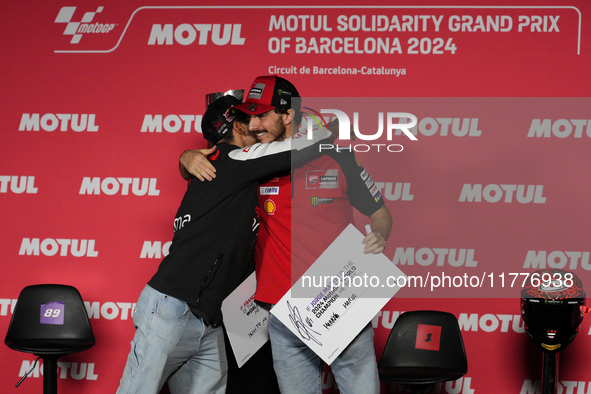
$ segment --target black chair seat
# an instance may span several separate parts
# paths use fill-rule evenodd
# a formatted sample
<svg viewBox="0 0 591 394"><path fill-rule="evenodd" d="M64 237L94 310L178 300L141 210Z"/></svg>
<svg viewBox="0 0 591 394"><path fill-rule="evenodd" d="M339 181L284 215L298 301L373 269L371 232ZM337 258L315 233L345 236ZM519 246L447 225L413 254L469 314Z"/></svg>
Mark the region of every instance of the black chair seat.
<svg viewBox="0 0 591 394"><path fill-rule="evenodd" d="M432 384L458 379L467 373L467 360L463 341L457 320L454 315L446 312L436 311L412 311L401 314L396 321L389 336L381 359L378 365L381 380L405 385L409 387L415 392L424 392Z"/></svg>
<svg viewBox="0 0 591 394"><path fill-rule="evenodd" d="M48 394L57 393L57 360L63 355L89 349L96 343L83 301L77 289L71 286L64 285L44 284L25 287L21 292L14 310L5 340L5 344L10 348L17 351L34 354L43 358L44 364L43 393Z"/></svg>

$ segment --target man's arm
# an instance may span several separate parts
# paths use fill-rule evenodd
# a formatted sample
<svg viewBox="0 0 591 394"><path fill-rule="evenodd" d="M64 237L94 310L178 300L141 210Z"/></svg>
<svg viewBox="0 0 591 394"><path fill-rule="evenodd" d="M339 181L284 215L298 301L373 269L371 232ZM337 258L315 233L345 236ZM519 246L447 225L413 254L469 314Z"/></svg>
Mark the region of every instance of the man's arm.
<svg viewBox="0 0 591 394"><path fill-rule="evenodd" d="M373 253L375 254L383 252L386 246L386 241L390 234L392 226L392 218L390 212L387 207L384 205L371 215L369 216L371 223L372 232L365 237L362 244L365 244L364 253Z"/></svg>
<svg viewBox="0 0 591 394"><path fill-rule="evenodd" d="M182 176L185 180L189 180L191 175L196 176L200 181L204 181L206 179L210 181L217 176L215 175L216 169L206 157L212 153L218 148L214 146L208 149L187 150L182 153L179 160L179 170Z"/></svg>
<svg viewBox="0 0 591 394"><path fill-rule="evenodd" d="M291 147L293 140L293 147L292 152L295 154L291 163L297 163L304 162L312 158L314 154L312 150L312 146L316 146L319 142L334 138L336 134L332 134L330 130L314 130L314 139L308 139L307 135L307 131L301 131L295 136L281 142L275 141L269 144L272 148L265 146L262 148L270 151L274 149L278 151ZM215 168L205 157L215 151L215 146L210 149L187 150L183 152L179 160L179 170L184 179L189 180L191 174L198 178L201 182L206 179L209 181L216 177L215 172ZM258 143L254 145L260 149L262 144ZM247 153L243 159L245 159L249 156ZM299 153L305 151L308 153L302 154Z"/></svg>

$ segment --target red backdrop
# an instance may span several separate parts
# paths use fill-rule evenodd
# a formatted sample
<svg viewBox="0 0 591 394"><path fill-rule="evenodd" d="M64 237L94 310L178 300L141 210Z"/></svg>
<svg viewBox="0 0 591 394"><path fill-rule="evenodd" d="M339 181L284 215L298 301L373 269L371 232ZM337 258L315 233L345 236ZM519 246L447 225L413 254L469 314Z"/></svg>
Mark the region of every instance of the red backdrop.
<svg viewBox="0 0 591 394"><path fill-rule="evenodd" d="M545 266L571 269L585 281L590 269L589 150L591 138L591 72L591 4L582 0L567 2L532 1L408 2L397 7L380 0L369 6L345 0L326 6L303 0L297 7L255 0L249 7L230 0L211 7L196 1L177 1L175 8L158 1L81 1L73 2L3 2L0 15L5 30L1 56L2 116L0 168L1 251L0 300L0 333L6 332L19 290L33 283L62 283L77 286L86 302L98 344L90 350L60 358L59 385L63 392L100 393L116 391L133 333L131 311L141 289L155 271L172 238L172 222L186 185L178 173L178 157L184 149L206 146L199 130L207 93L248 87L256 75L277 73L294 82L303 97L396 97L396 112L414 113L419 121L416 143L397 135L392 142L404 145L403 153L359 153L359 158L379 184L395 223L385 254L406 272L463 275L530 273ZM428 292L406 295L401 291L373 320L379 358L389 331L401 311L430 308L453 312L460 320L469 360L468 375L435 391L445 393L540 393L541 355L524 333L516 284L505 292L497 281L491 291L438 295ZM561 393L591 393L591 371L586 362L591 345L589 320L584 320L575 343L560 354ZM0 351L0 391L8 394L36 357L1 346ZM22 393L40 392L42 383L38 369L18 390ZM324 375L326 393L336 392L331 373ZM450 265L452 249L457 257L463 252L471 259Z"/></svg>

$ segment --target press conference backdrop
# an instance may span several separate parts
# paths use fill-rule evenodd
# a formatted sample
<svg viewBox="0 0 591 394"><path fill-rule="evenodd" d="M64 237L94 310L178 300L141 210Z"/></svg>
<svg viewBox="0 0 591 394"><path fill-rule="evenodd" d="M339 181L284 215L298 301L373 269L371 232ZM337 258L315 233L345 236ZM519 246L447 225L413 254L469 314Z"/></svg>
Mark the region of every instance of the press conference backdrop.
<svg viewBox="0 0 591 394"><path fill-rule="evenodd" d="M382 134L377 140L355 140L357 156L370 173L395 220L385 255L406 272L473 279L477 282L451 283L450 287L471 287L471 293L438 293L430 285L410 297L401 292L374 317L376 355L380 358L389 330L401 312L417 309L441 309L458 316L469 358L469 372L461 380L436 387L440 393L540 393L541 353L527 338L520 315L519 290L524 275L542 268L567 268L585 280L591 270L589 238L591 222L590 202L591 90L590 3L586 1L412 1L397 5L381 0L362 5L351 1L282 3L226 1L222 3L142 1L3 2L0 15L3 25L0 184L1 237L0 332L6 332L19 291L29 284L62 283L78 287L85 301L98 344L93 349L59 359L59 385L63 392L100 393L116 391L134 331L131 316L138 295L168 251L173 233L173 219L187 183L178 174L178 157L184 149L206 147L200 128L207 93L248 88L256 75L277 74L294 82L303 97L396 98L394 111L416 115L415 142L402 133ZM585 319L575 343L560 354L560 393L591 393L591 371L586 360L591 349L590 324ZM0 386L3 393L16 392L14 385L33 365L34 356L1 347L0 352ZM42 389L42 375L38 365L17 392L36 393ZM380 114L371 112L365 120L364 134L374 134ZM326 394L338 391L328 368L322 376ZM382 382L382 393L399 390ZM355 224L363 230L362 215Z"/></svg>

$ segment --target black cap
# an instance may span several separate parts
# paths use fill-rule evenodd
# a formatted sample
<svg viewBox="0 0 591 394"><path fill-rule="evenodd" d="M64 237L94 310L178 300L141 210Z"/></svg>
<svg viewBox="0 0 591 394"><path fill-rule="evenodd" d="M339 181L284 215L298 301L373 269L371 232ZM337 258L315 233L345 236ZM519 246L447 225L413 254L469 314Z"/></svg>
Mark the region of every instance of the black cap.
<svg viewBox="0 0 591 394"><path fill-rule="evenodd" d="M229 95L225 95L217 99L209 105L202 119L201 127L204 138L214 144L215 144L225 136L228 132L232 130L233 124L240 112L235 109L231 109L231 107L241 103L241 101L233 96Z"/></svg>

